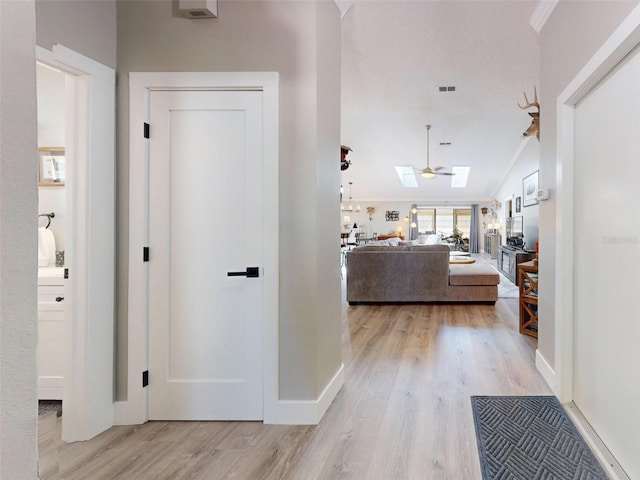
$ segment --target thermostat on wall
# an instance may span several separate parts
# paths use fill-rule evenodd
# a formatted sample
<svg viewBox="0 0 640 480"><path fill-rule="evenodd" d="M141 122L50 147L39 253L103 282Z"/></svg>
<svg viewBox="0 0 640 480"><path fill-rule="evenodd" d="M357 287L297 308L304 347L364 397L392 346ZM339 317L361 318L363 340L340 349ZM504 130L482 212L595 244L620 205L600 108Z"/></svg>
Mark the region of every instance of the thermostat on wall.
<svg viewBox="0 0 640 480"><path fill-rule="evenodd" d="M199 19L202 18L218 18L217 4L217 0L178 0L178 7L182 15L187 18Z"/></svg>
<svg viewBox="0 0 640 480"><path fill-rule="evenodd" d="M542 200L548 200L549 198L550 193L549 189L540 189L537 194L537 198L539 201Z"/></svg>

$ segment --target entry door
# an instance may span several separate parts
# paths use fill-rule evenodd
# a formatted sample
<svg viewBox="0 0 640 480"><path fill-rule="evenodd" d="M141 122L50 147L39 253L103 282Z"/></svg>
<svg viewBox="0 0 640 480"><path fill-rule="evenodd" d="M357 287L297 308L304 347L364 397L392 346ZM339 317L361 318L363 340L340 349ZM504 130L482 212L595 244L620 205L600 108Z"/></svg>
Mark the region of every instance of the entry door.
<svg viewBox="0 0 640 480"><path fill-rule="evenodd" d="M150 95L149 238L149 420L259 420L263 418L262 325L263 285L262 281L263 241L262 196L262 93L255 91L152 91ZM258 277L242 276L248 267L258 267Z"/></svg>
<svg viewBox="0 0 640 480"><path fill-rule="evenodd" d="M590 93L576 108L575 214L574 257L574 370L573 387L575 404L631 478L640 478L640 376L637 369L640 364L640 327L636 302L640 289L640 210L638 206L638 186L640 182L640 145L637 140L640 129L640 56L637 52L621 65Z"/></svg>

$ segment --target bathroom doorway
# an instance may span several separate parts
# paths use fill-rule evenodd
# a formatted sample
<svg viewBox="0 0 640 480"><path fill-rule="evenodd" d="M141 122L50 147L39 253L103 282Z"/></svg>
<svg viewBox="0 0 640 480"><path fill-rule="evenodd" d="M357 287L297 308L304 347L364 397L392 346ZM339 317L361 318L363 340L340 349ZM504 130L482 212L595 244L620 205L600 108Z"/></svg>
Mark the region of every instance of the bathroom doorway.
<svg viewBox="0 0 640 480"><path fill-rule="evenodd" d="M55 45L50 51L37 46L36 55L39 75L49 75L55 78L52 94L59 101L49 108L57 114L63 112L63 127L52 121L42 126L38 133L41 150L34 153L41 179L46 179L39 186L41 200L39 214L54 213L55 217L40 217L39 227L44 227L49 219L55 243L54 254L43 268L55 269L55 252L64 249L63 271L63 295L55 290L56 285L39 285L39 299L53 308L45 316L60 319L59 338L49 342L47 327L39 328L42 345L48 345L53 351L46 352L60 362L55 373L41 376L60 380L57 392L43 394L62 397L62 439L69 442L89 439L114 425L114 305L115 241L115 71L62 45ZM63 75L63 86L55 74ZM55 158L40 158L47 155Z"/></svg>
<svg viewBox="0 0 640 480"><path fill-rule="evenodd" d="M38 187L38 342L37 355L39 412L47 412L55 409L60 417L64 390L64 359L68 346L64 332L65 306L64 270L65 266L66 214L65 111L65 74L52 66L36 63L38 154L37 152Z"/></svg>

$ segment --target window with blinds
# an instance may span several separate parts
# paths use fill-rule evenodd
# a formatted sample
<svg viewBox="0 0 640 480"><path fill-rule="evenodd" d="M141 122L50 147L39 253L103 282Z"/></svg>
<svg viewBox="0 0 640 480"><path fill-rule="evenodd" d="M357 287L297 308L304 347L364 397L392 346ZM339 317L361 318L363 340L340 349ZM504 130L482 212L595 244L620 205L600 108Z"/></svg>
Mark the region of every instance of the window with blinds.
<svg viewBox="0 0 640 480"><path fill-rule="evenodd" d="M418 229L421 234L437 233L447 237L452 235L455 227L461 234L463 238L469 238L470 234L471 216L471 209L467 208L456 208L444 207L424 208L418 207Z"/></svg>

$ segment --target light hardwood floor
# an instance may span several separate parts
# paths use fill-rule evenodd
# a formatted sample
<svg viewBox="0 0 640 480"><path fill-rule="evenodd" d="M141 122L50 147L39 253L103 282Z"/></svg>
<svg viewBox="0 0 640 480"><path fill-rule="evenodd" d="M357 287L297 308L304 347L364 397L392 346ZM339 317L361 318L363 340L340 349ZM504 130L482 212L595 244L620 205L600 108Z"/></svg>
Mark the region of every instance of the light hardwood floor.
<svg viewBox="0 0 640 480"><path fill-rule="evenodd" d="M68 444L60 441L61 420L52 413L39 419L40 470L42 479L141 479L301 479L437 479L472 480L481 478L470 401L470 395L535 395L552 393L534 367L535 339L518 334L517 325L517 299L499 299L495 306L481 305L377 305L343 306L343 350L346 383L318 426L275 426L252 422L150 422L141 426L114 427L91 441Z"/></svg>

